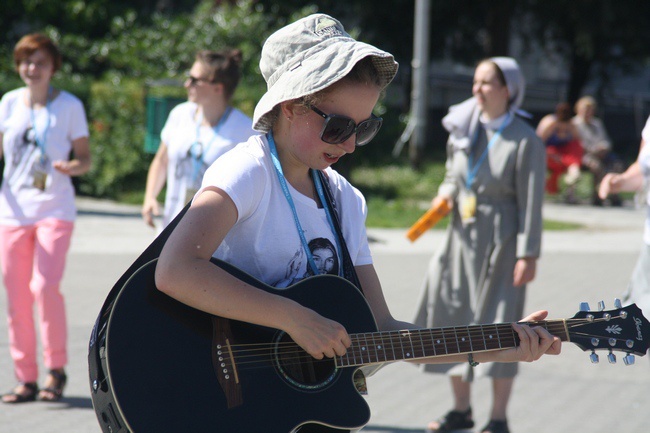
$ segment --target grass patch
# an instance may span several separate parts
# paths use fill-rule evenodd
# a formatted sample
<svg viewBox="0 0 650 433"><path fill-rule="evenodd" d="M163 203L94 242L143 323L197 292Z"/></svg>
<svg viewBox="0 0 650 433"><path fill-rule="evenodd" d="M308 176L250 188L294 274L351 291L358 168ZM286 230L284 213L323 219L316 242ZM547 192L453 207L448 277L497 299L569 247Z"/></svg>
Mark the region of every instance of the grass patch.
<svg viewBox="0 0 650 433"><path fill-rule="evenodd" d="M552 220L546 220L546 218L543 222L543 230L574 230L582 228L584 226L581 224L572 222L568 222Z"/></svg>
<svg viewBox="0 0 650 433"><path fill-rule="evenodd" d="M388 228L408 228L418 220L423 215L426 210L423 206L404 200L384 200L380 198L374 197L368 200L368 215L366 223L367 227ZM441 229L446 227L448 223L449 217L444 217L434 228Z"/></svg>
<svg viewBox="0 0 650 433"><path fill-rule="evenodd" d="M414 204L410 204L403 200L383 200L377 197L368 199L368 215L366 223L367 227L382 228L402 228L406 230L412 225L426 212L426 208ZM543 230L574 230L579 229L584 226L577 223L545 219L543 222ZM434 226L433 230L442 230L447 228L450 218L447 216L442 219Z"/></svg>
<svg viewBox="0 0 650 433"><path fill-rule="evenodd" d="M430 202L444 178L445 171L444 164L432 162L422 166L421 170L417 171L408 166L398 165L388 165L380 167L363 167L353 168L351 172L351 182L363 193L367 200L368 208L367 226L378 228L402 228L406 229L416 222L428 208ZM577 223L549 220L543 220L543 230L573 230L583 227ZM587 203L590 196L590 186L591 179L587 176L583 176L577 190L577 197ZM438 230L446 228L449 222L449 217L445 217L433 228Z"/></svg>
<svg viewBox="0 0 650 433"><path fill-rule="evenodd" d="M421 169L417 171L406 165L386 165L379 167L357 167L352 169L350 177L352 184L359 188L366 198L368 206L367 226L378 228L402 228L406 230L424 214L444 177L445 172L444 163L432 163L423 164ZM117 200L123 203L141 205L143 201L144 187L136 190L122 192ZM545 219L543 225L543 230L574 230L583 226L579 224ZM577 191L578 198L587 203L590 196L590 178L583 176L578 186ZM449 217L445 217L435 226L433 230L441 230L446 228L449 222ZM165 193L164 188L158 198L160 202L164 202ZM547 200L557 200L555 197Z"/></svg>

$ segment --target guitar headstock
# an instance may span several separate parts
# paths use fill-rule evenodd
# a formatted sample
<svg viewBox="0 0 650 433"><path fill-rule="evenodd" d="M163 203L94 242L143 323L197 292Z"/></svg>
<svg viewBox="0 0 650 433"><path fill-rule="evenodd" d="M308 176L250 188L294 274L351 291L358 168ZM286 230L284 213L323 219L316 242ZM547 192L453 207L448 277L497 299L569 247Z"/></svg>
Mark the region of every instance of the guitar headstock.
<svg viewBox="0 0 650 433"><path fill-rule="evenodd" d="M573 318L567 320L566 324L569 336L569 341L577 345L585 351L591 351L590 359L593 363L597 363L599 358L595 351L600 350L609 350L607 357L610 363L616 363L616 357L613 351L621 351L627 354L623 359L626 366L634 364L634 355L644 356L650 346L650 323L643 315L641 310L634 304L622 307L620 300L615 299L615 309L606 311L603 302L599 302L598 311L589 311L588 303L582 303L580 310Z"/></svg>

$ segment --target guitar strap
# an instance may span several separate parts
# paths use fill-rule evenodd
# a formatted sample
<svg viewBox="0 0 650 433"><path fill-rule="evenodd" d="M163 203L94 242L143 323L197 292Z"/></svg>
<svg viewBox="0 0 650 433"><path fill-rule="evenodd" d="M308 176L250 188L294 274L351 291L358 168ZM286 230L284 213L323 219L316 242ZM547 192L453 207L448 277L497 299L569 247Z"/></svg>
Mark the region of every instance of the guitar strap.
<svg viewBox="0 0 650 433"><path fill-rule="evenodd" d="M325 187L323 188L326 201L324 205L333 210L333 224L340 242L341 248L342 249L341 254L342 256L344 277L359 289L363 294L363 291L348 250L346 244L341 228L339 214L333 194L327 177L323 171L317 169L317 172L321 182Z"/></svg>

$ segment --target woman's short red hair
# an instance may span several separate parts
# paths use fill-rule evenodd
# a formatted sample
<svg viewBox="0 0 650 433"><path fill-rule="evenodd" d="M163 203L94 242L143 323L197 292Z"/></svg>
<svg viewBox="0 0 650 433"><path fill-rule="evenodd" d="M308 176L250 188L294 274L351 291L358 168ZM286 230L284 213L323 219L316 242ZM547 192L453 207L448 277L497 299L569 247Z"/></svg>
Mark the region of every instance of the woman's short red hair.
<svg viewBox="0 0 650 433"><path fill-rule="evenodd" d="M15 67L18 68L20 63L32 55L38 50L42 50L48 54L52 60L53 66L53 72L55 72L61 67L62 57L60 52L57 46L50 38L43 34L37 33L33 33L24 36L19 40L14 49L14 59Z"/></svg>

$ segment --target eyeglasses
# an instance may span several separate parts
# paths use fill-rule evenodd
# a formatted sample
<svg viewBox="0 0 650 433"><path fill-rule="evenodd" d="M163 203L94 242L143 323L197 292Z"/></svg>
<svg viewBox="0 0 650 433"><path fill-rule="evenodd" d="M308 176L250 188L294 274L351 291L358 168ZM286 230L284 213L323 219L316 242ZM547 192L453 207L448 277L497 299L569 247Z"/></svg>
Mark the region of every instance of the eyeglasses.
<svg viewBox="0 0 650 433"><path fill-rule="evenodd" d="M356 146L363 146L370 142L378 132L382 125L383 119L372 114L370 119L364 120L357 125L354 120L346 116L334 114L329 115L312 106L309 108L326 120L321 131L320 136L321 140L329 144L341 144L354 134L356 134L355 141Z"/></svg>
<svg viewBox="0 0 650 433"><path fill-rule="evenodd" d="M47 60L32 60L26 59L21 61L20 60L19 67L30 68L28 67L33 66L35 70L36 69L43 69L52 66L52 62Z"/></svg>
<svg viewBox="0 0 650 433"><path fill-rule="evenodd" d="M187 81L189 81L189 86L194 86L198 84L198 83L217 84L217 81L212 81L202 78L195 77L191 75L187 75L186 80Z"/></svg>

